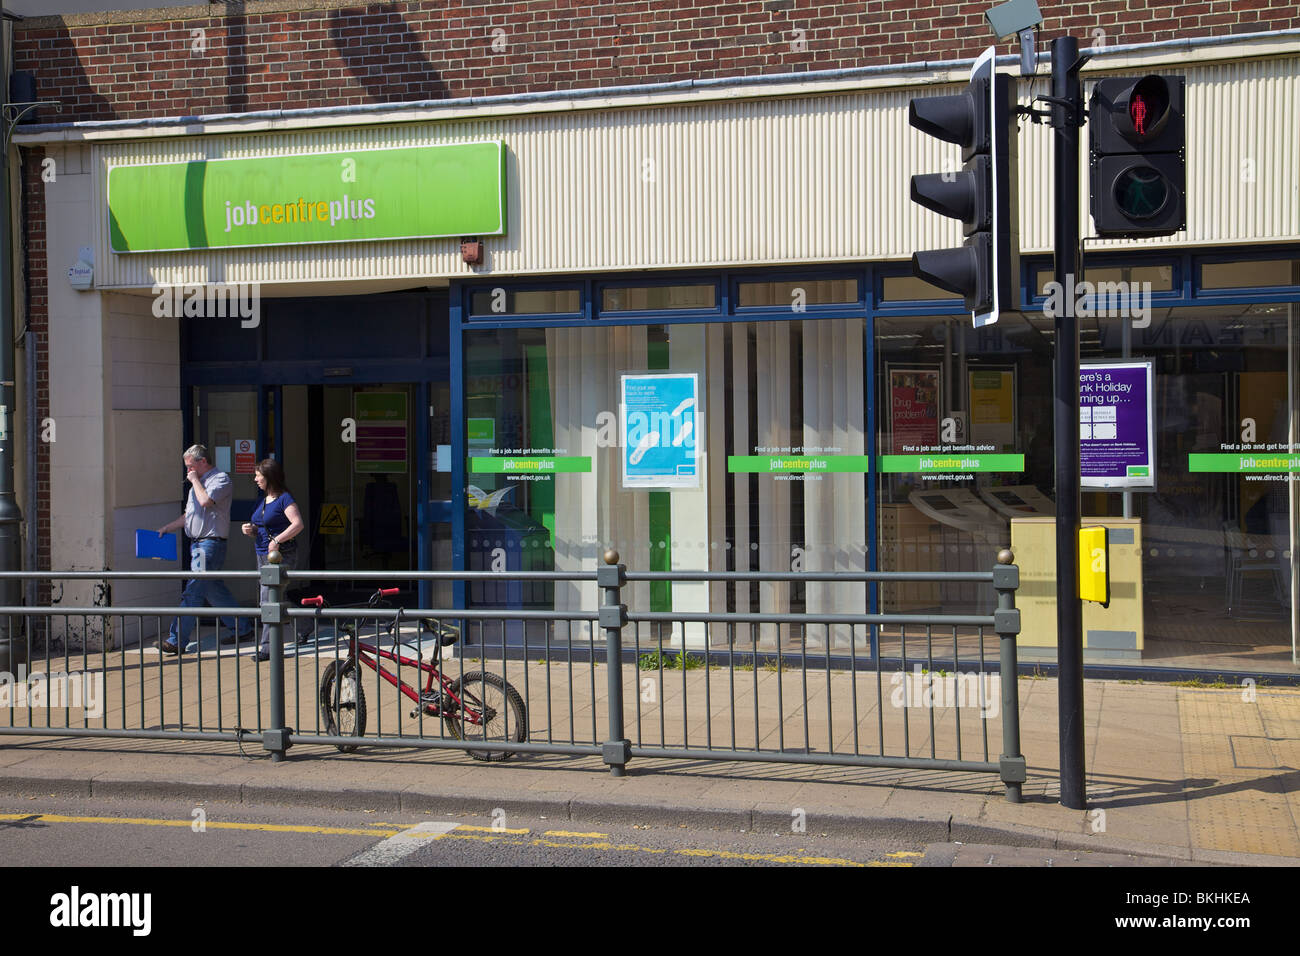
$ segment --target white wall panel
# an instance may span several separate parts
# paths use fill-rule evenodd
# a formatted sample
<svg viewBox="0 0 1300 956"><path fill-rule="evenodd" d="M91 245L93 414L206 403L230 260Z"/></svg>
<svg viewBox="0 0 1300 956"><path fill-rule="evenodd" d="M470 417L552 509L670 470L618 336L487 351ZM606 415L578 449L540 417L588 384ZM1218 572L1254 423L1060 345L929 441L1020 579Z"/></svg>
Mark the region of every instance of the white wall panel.
<svg viewBox="0 0 1300 956"><path fill-rule="evenodd" d="M959 228L907 200L909 175L958 167L958 150L921 135L907 125L907 105L917 88L757 100L704 101L688 105L549 113L362 128L339 128L91 145L95 186L88 224L96 247L96 284L101 287L144 288L157 282L254 281L265 283L327 283L501 275L908 258L914 250L957 244ZM486 263L474 269L461 263L456 239L122 255L109 252L104 190L108 167L121 164L470 141L502 137L508 146L508 235L486 239ZM1182 66L1188 78L1188 144L1189 230L1183 235L1126 246L1300 240L1300 57ZM1049 128L1025 122L1020 138L1022 249L1033 253L1051 248L1051 141ZM46 187L52 200L63 187L63 179Z"/></svg>

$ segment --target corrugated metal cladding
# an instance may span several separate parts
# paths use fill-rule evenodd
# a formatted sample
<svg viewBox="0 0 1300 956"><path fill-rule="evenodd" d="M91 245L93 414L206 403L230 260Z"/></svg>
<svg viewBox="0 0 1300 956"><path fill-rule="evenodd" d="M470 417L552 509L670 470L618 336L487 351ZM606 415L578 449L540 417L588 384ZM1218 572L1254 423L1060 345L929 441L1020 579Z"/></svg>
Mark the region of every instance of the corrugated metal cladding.
<svg viewBox="0 0 1300 956"><path fill-rule="evenodd" d="M97 284L102 288L202 281L289 282L524 274L907 258L913 250L956 244L959 228L907 200L909 174L959 167L959 153L911 130L906 119L911 89L643 108L551 113L370 128L348 128L95 145L93 152ZM108 167L123 164L469 141L502 137L509 148L509 235L486 239L486 266L472 270L460 261L458 242L452 239L315 245L207 252L121 255L109 252L104 191ZM1190 121L1188 139L1189 230L1149 244L1225 243L1300 239L1300 57L1186 67ZM1020 139L1022 247L1027 252L1050 248L1051 152L1048 128L1025 122Z"/></svg>

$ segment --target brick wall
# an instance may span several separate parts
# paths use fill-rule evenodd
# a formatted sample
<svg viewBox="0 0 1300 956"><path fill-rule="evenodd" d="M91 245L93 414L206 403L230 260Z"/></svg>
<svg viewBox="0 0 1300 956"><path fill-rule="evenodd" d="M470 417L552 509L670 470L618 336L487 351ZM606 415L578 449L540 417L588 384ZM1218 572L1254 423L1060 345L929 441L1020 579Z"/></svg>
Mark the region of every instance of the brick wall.
<svg viewBox="0 0 1300 956"><path fill-rule="evenodd" d="M741 3L645 0L589 5L553 0L410 2L293 10L293 2L248 3L242 12L218 13L196 6L175 19L116 23L44 18L17 25L14 69L36 72L41 96L64 102L63 119L107 119L417 100L705 77L759 74L974 56L991 39L982 17L988 2L768 0ZM1131 0L1042 4L1047 37L1071 31L1089 46L1097 29L1113 44L1300 27L1300 7L1292 0L1217 0L1188 4Z"/></svg>

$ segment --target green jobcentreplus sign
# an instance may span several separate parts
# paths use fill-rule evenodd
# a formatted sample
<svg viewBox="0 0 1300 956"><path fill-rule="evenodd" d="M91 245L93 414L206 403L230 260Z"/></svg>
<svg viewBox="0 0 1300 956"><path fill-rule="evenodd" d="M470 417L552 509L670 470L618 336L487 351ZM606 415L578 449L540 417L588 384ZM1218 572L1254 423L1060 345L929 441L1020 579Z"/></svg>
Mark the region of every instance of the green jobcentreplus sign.
<svg viewBox="0 0 1300 956"><path fill-rule="evenodd" d="M935 453L918 455L881 455L879 469L883 473L947 473L970 472L993 472L1016 473L1024 471L1024 454Z"/></svg>
<svg viewBox="0 0 1300 956"><path fill-rule="evenodd" d="M1024 458L1022 454L935 454L925 455L883 455L879 457L879 471L886 473L941 473L973 471L990 472L1024 472ZM869 470L869 457L864 455L789 455L785 456L728 456L728 471L732 473L863 473Z"/></svg>
<svg viewBox="0 0 1300 956"><path fill-rule="evenodd" d="M728 472L733 473L792 473L796 472L859 473L868 471L868 455L791 455L787 456L728 456Z"/></svg>
<svg viewBox="0 0 1300 956"><path fill-rule="evenodd" d="M1300 471L1300 455L1284 453L1251 451L1235 453L1189 453L1189 472L1240 473L1262 473Z"/></svg>
<svg viewBox="0 0 1300 956"><path fill-rule="evenodd" d="M505 146L501 141L480 142L262 157L197 160L187 162L112 166L108 173L108 203L111 249L116 253L505 234L506 226Z"/></svg>
<svg viewBox="0 0 1300 956"><path fill-rule="evenodd" d="M519 456L499 457L473 456L468 459L468 473L485 474L531 473L585 473L592 471L592 459L588 456Z"/></svg>

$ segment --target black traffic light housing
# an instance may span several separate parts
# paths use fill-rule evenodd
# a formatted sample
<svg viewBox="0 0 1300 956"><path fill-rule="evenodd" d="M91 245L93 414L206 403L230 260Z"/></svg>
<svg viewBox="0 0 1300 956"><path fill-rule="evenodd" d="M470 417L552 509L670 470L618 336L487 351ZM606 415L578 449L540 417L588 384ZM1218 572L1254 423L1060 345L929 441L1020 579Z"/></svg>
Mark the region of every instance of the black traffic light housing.
<svg viewBox="0 0 1300 956"><path fill-rule="evenodd" d="M1147 237L1172 235L1186 228L1185 115L1185 82L1182 76L1151 75L1101 79L1093 89L1089 109L1090 151L1090 207L1098 237Z"/></svg>
<svg viewBox="0 0 1300 956"><path fill-rule="evenodd" d="M965 239L962 247L914 252L912 259L913 274L943 289L962 295L977 327L996 322L1000 313L1015 310L1019 285L1018 187L1018 154L1015 130L1015 86L1012 77L995 74L993 48L989 48L975 63L967 89L960 94L912 99L909 109L909 124L931 136L962 146L962 171L911 176L910 199L926 208L962 222Z"/></svg>

